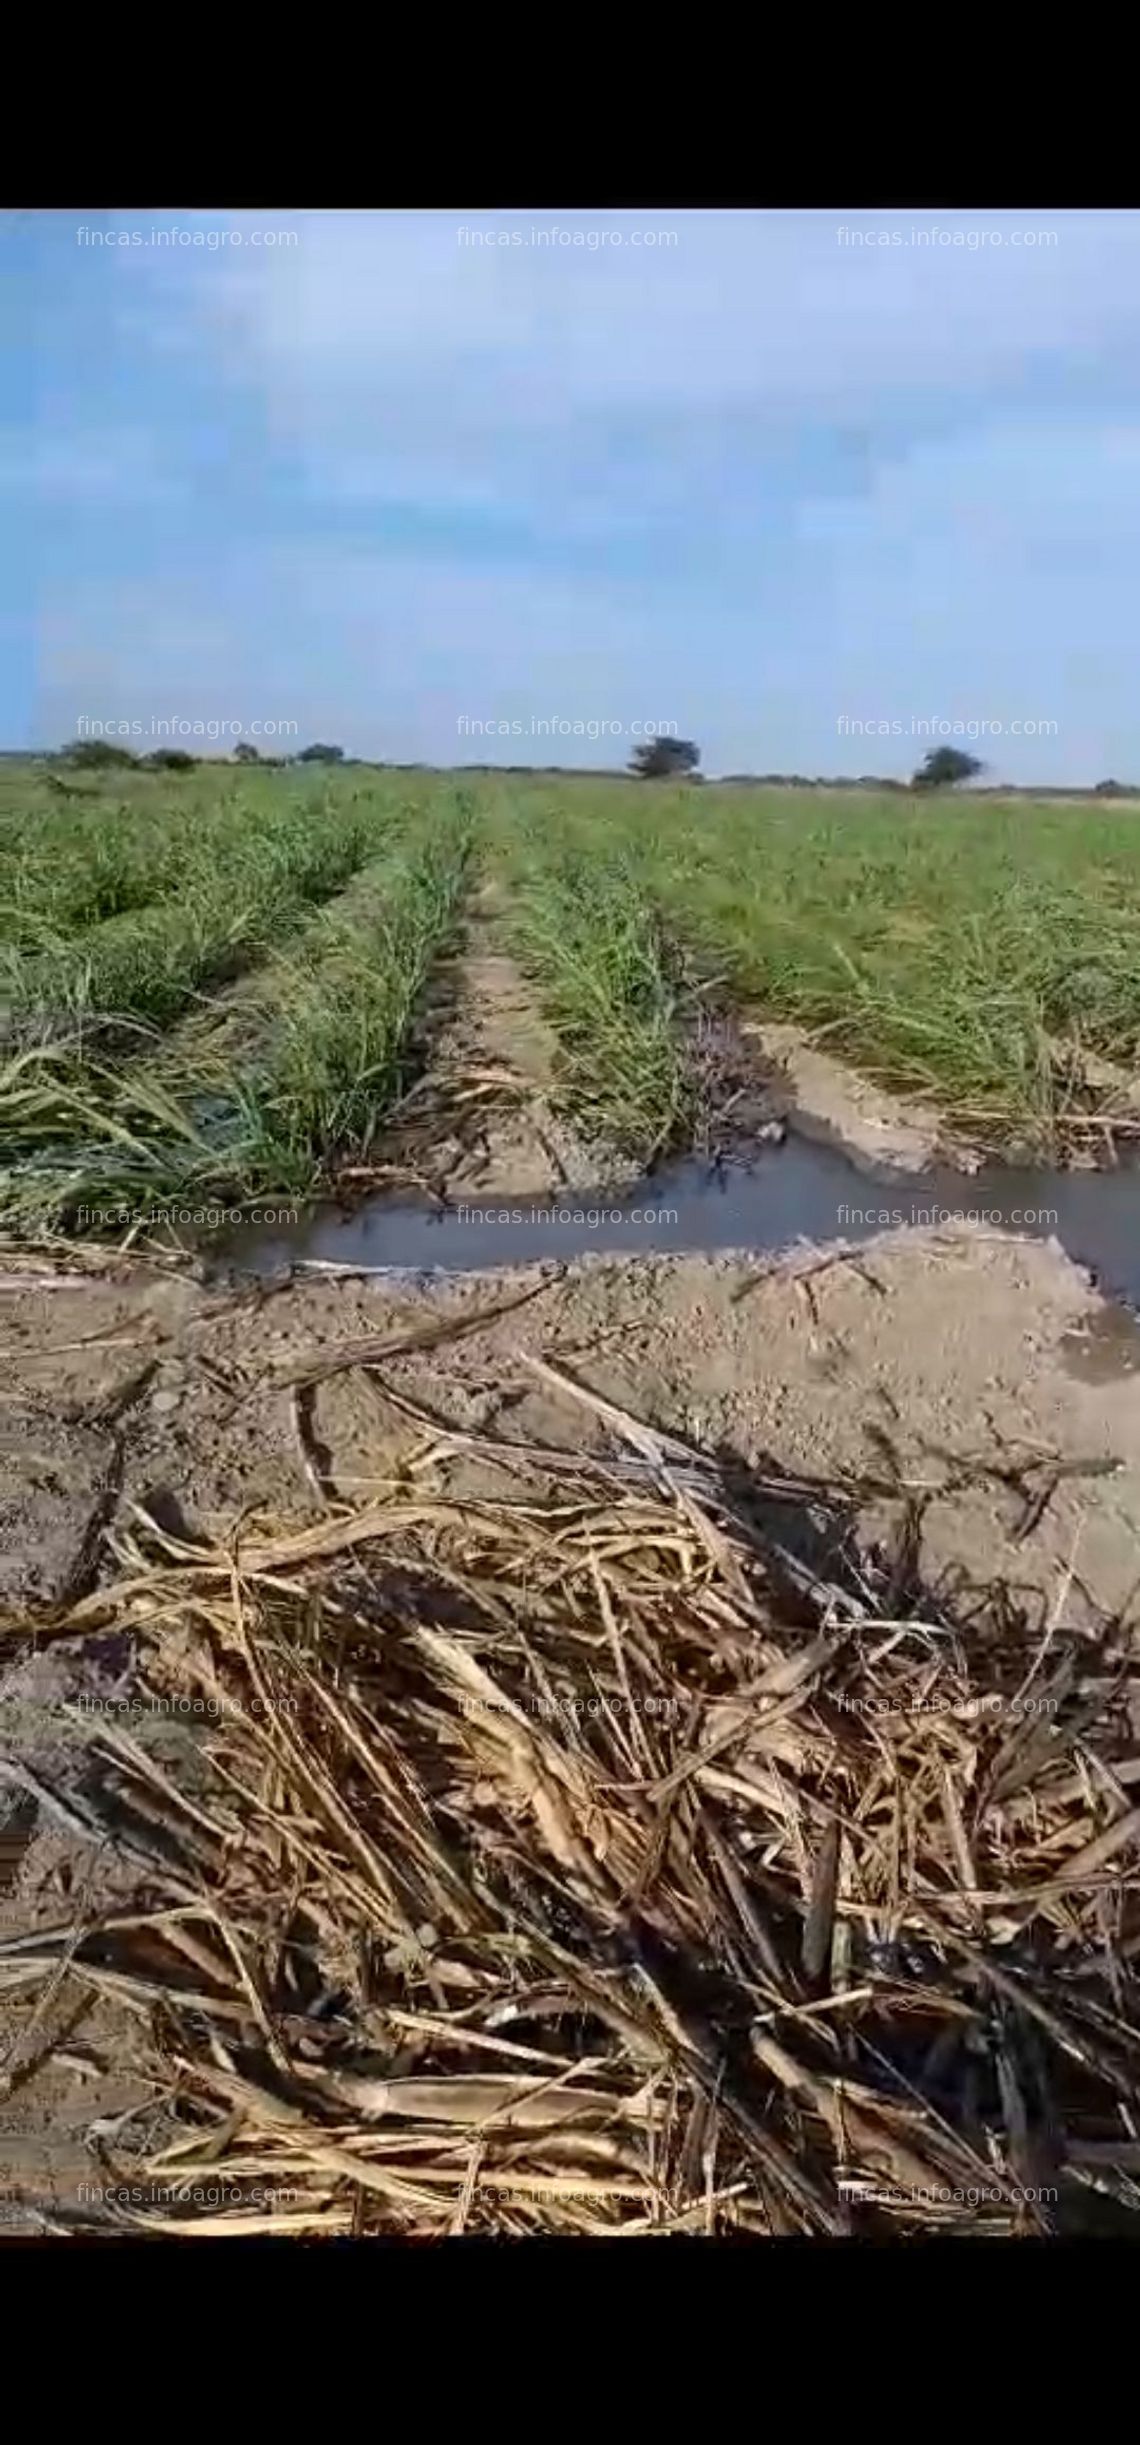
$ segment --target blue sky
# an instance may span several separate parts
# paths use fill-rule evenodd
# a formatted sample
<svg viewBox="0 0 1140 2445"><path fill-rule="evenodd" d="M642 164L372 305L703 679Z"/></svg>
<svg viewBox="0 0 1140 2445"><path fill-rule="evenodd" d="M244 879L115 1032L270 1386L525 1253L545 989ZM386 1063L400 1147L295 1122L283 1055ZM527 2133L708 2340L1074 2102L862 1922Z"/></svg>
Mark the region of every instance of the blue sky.
<svg viewBox="0 0 1140 2445"><path fill-rule="evenodd" d="M625 763L637 723L670 725L699 742L706 771L908 772L931 744L910 723L998 724L976 743L996 778L1057 783L1140 777L1140 724L1132 645L1140 554L1140 213L487 212L7 214L0 227L5 333L0 365L0 743L56 745L86 722L297 723L292 745L319 736L391 760ZM175 228L167 245L123 242Z"/></svg>

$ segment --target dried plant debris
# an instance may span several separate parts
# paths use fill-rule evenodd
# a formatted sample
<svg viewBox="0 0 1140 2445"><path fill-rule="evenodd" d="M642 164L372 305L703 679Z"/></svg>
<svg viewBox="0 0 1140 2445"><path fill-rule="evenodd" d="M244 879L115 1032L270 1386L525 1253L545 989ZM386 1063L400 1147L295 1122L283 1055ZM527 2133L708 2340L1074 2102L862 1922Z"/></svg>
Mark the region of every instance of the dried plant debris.
<svg viewBox="0 0 1140 2445"><path fill-rule="evenodd" d="M124 1999L143 2018L179 2136L139 2171L122 2222L166 2233L831 2236L935 2231L978 2237L1131 2228L1140 2200L1140 1677L1123 1628L1030 1630L1004 1601L957 1622L925 1591L855 1560L821 1497L785 1549L772 1502L610 1406L615 1458L540 1481L531 1451L509 1502L393 1498L288 1534L246 1522L230 1548L179 1544L142 1516L116 1549L120 1580L71 1609L69 1633L130 1629L156 1692L201 1704L210 1725L211 1781L190 1791L118 1722L105 1742L120 1831L150 1866L138 1906L98 1923L0 1943L0 1987L67 1977Z"/></svg>

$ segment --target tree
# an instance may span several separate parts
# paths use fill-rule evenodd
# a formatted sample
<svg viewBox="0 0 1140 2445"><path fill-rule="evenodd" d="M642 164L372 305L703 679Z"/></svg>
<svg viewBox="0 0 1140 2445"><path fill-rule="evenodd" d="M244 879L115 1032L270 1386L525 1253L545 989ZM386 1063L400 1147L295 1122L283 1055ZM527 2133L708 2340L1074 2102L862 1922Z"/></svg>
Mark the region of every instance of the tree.
<svg viewBox="0 0 1140 2445"><path fill-rule="evenodd" d="M310 762L317 761L331 763L343 761L345 751L340 746L321 743L315 743L300 751L298 762Z"/></svg>
<svg viewBox="0 0 1140 2445"><path fill-rule="evenodd" d="M921 768L913 774L911 786L916 791L954 786L969 779L985 769L981 760L956 748L942 747L929 752Z"/></svg>
<svg viewBox="0 0 1140 2445"><path fill-rule="evenodd" d="M691 742L663 736L639 744L635 749L629 767L630 773L641 778L700 778L695 772L700 756L700 749Z"/></svg>
<svg viewBox="0 0 1140 2445"><path fill-rule="evenodd" d="M157 749L141 759L142 763L150 768L172 771L187 771L195 768L197 759L187 751L175 749Z"/></svg>
<svg viewBox="0 0 1140 2445"><path fill-rule="evenodd" d="M259 752L256 746L250 741L240 740L234 748L234 761L247 764L260 761Z"/></svg>
<svg viewBox="0 0 1140 2445"><path fill-rule="evenodd" d="M130 750L104 738L94 737L90 739L79 739L68 744L60 751L61 759L74 766L91 768L132 766L136 760Z"/></svg>

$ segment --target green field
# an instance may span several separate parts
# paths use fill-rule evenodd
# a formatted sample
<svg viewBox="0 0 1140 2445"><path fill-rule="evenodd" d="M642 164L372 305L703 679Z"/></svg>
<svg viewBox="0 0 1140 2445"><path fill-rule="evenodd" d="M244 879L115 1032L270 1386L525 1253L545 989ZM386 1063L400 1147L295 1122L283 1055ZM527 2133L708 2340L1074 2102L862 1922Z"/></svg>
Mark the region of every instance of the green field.
<svg viewBox="0 0 1140 2445"><path fill-rule="evenodd" d="M410 1027L432 966L451 945L470 847L469 795L426 782L418 792L374 774L248 776L221 770L184 777L117 775L60 799L40 775L3 775L0 824L0 1215L9 1228L61 1225L83 1206L305 1194L330 1179L344 1155L365 1153L402 1084Z"/></svg>
<svg viewBox="0 0 1140 2445"><path fill-rule="evenodd" d="M1129 806L663 785L560 776L410 774L366 767L254 773L222 765L180 774L117 771L59 782L43 765L0 768L0 1219L9 1231L67 1226L82 1205L308 1194L371 1154L421 1052L413 1044L430 974L454 947L465 901L482 880L493 882L497 927L558 1035L565 1105L601 1139L643 1160L685 1141L693 1120L688 1038L693 1013L716 1002L798 1021L878 1083L931 1097L959 1127L998 1147L1016 1140L1045 1157L1063 1148L1081 1052L1140 1070L1140 811Z"/></svg>
<svg viewBox="0 0 1140 2445"><path fill-rule="evenodd" d="M516 937L605 1107L633 1118L633 1136L653 1143L677 1106L678 1086L666 1078L661 1045L674 1024L679 972L721 1001L797 1022L877 1084L931 1098L956 1127L999 1149L1017 1141L1043 1159L1064 1151L1084 1054L1140 1070L1140 807L1008 800L584 782L485 783L480 814L518 910Z"/></svg>

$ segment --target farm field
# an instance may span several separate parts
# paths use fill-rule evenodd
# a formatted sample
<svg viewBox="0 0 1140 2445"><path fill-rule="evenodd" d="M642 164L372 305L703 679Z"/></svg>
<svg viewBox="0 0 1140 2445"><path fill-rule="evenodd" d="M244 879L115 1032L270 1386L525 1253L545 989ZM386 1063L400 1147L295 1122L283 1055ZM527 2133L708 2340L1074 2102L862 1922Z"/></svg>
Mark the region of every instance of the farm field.
<svg viewBox="0 0 1140 2445"><path fill-rule="evenodd" d="M1028 802L730 789L580 783L561 791L525 785L493 799L490 816L501 854L525 896L535 954L571 1024L591 1038L591 1012L638 1014L642 1025L672 1005L666 946L731 1000L807 1027L848 1063L885 1087L930 1098L952 1123L1000 1148L1015 1137L1043 1159L1064 1151L1066 1122L1083 1104L1083 1063L1090 1054L1134 1076L1140 1056L1140 824L1137 809ZM589 911L591 901L610 913L599 932ZM658 952L647 957L645 927L654 927ZM640 933L619 912L640 909ZM613 1068L629 1076L615 1043Z"/></svg>
<svg viewBox="0 0 1140 2445"><path fill-rule="evenodd" d="M341 1215L362 1193L420 1181L436 1248L464 1241L464 1198L583 1187L695 1146L710 1205L744 1182L758 1214L804 1145L715 1181L719 1126L762 1130L767 1071L748 1101L753 1017L817 1038L884 1091L919 1091L963 1131L1052 1158L1078 1150L1101 1062L1136 1076L1140 996L1130 958L1140 867L1131 812L362 769L250 774L226 768L53 787L42 769L0 775L0 1781L0 2220L18 2231L325 2234L1077 2232L1135 2224L1135 2152L1119 2111L1138 2078L1132 1954L1140 1329L1057 1244L964 1220L847 1239L843 1222L707 1251L654 1244L397 1268L352 1263ZM331 1199L336 1248L267 1278L171 1252L148 1213ZM1048 2182L1024 2187L1026 2101L1047 2100ZM1136 1174L1083 1182L1098 1200Z"/></svg>
<svg viewBox="0 0 1140 2445"><path fill-rule="evenodd" d="M23 313L0 455L20 517L4 602L6 739L0 746L0 2241L103 2241L1078 2240L1140 2237L1140 753L1120 635L1134 548L1136 213L857 209L615 205L312 209L288 201L7 213L3 265Z"/></svg>
<svg viewBox="0 0 1140 2445"><path fill-rule="evenodd" d="M695 1052L703 1017L725 1011L794 1022L878 1087L927 1098L954 1128L998 1150L1014 1143L1042 1161L1065 1155L1098 1103L1106 1063L1132 1079L1140 1066L1140 821L1131 807L655 785L577 777L416 774L344 769L57 776L46 767L9 765L0 777L0 1220L9 1234L77 1227L81 1208L307 1195L382 1164L385 1126L432 1056L441 995L474 908L483 940L515 968L555 1046L554 1100L590 1146L638 1166L691 1143L710 1090Z"/></svg>

